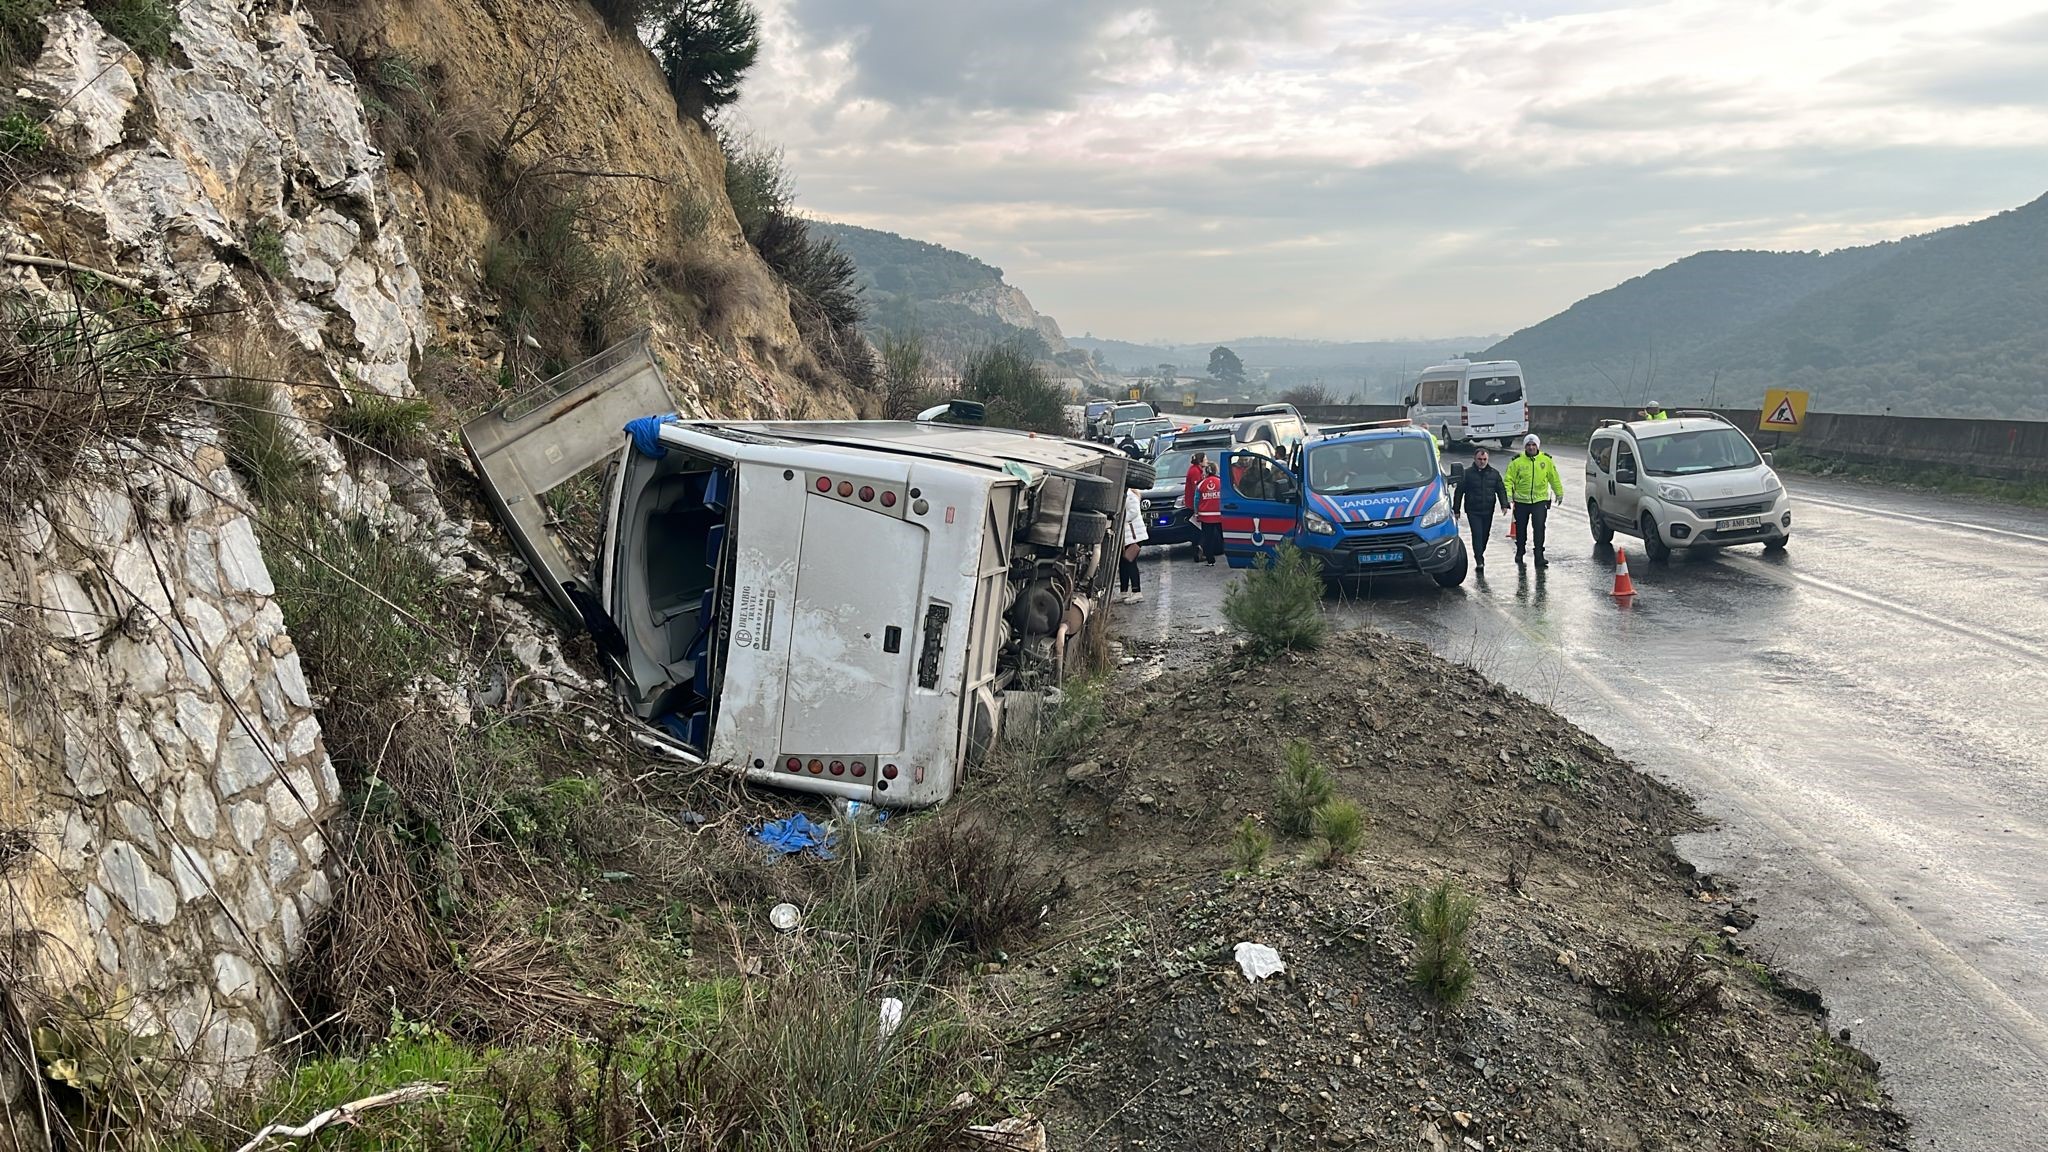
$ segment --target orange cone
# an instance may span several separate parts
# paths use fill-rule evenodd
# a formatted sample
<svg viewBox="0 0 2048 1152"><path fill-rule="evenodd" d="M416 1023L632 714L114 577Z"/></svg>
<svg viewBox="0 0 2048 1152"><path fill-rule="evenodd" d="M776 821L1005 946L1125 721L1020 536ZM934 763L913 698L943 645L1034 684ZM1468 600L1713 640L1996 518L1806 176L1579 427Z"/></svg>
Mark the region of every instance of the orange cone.
<svg viewBox="0 0 2048 1152"><path fill-rule="evenodd" d="M1637 594L1629 574L1625 550L1616 549L1617 559L1614 586L1612 595L1619 599L1629 599Z"/></svg>
<svg viewBox="0 0 2048 1152"><path fill-rule="evenodd" d="M1516 522L1511 512L1508 518L1507 533L1507 539L1513 540L1517 539L1516 526Z"/></svg>

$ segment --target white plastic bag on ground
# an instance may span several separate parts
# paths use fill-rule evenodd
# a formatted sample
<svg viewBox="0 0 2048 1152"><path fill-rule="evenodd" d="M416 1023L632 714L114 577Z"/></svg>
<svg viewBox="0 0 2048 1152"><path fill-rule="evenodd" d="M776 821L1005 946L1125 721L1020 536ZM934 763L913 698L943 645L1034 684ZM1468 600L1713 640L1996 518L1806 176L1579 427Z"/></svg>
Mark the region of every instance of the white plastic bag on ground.
<svg viewBox="0 0 2048 1152"><path fill-rule="evenodd" d="M1234 954L1235 960L1248 981L1252 982L1284 972L1286 967L1276 950L1267 945L1249 942L1239 942L1235 947Z"/></svg>
<svg viewBox="0 0 2048 1152"><path fill-rule="evenodd" d="M904 1004L899 998L889 997L881 1000L879 1015L879 1037L885 1041L899 1028L903 1018Z"/></svg>

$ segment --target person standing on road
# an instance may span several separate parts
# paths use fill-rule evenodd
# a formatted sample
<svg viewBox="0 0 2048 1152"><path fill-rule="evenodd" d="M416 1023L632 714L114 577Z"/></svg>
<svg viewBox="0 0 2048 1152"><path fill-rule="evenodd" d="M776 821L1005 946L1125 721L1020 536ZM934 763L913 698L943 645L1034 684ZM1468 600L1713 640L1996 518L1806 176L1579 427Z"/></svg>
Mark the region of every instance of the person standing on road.
<svg viewBox="0 0 2048 1152"><path fill-rule="evenodd" d="M1651 399L1640 412L1643 419L1652 421L1669 420L1668 415L1661 404Z"/></svg>
<svg viewBox="0 0 2048 1152"><path fill-rule="evenodd" d="M1184 479L1184 489L1181 504L1188 509L1190 520L1196 522L1196 538L1195 543L1197 560L1205 555L1198 515L1198 491L1205 475L1206 453L1194 452Z"/></svg>
<svg viewBox="0 0 2048 1152"><path fill-rule="evenodd" d="M1524 563L1525 548L1533 542L1536 567L1546 567L1545 540L1547 513L1553 499L1562 502L1564 491L1554 460L1542 451L1540 438L1532 433L1525 437L1523 452L1510 463L1504 474L1504 485L1512 503L1516 536L1516 564Z"/></svg>
<svg viewBox="0 0 2048 1152"><path fill-rule="evenodd" d="M1139 492L1136 488L1127 487L1124 504L1124 522L1121 554L1119 558L1119 602L1127 604L1142 600L1141 574L1138 563L1142 544L1149 536Z"/></svg>
<svg viewBox="0 0 2048 1152"><path fill-rule="evenodd" d="M1473 465L1463 473L1453 493L1452 514L1455 519L1461 512L1467 517L1471 531L1473 561L1477 573L1485 572L1484 558L1496 505L1505 512L1510 504L1506 487L1501 473L1490 465L1490 456L1486 448L1476 450Z"/></svg>
<svg viewBox="0 0 2048 1152"><path fill-rule="evenodd" d="M1203 557L1206 563L1213 566L1224 550L1220 510L1221 479L1215 462L1205 464L1204 476L1198 488L1197 519L1200 525Z"/></svg>

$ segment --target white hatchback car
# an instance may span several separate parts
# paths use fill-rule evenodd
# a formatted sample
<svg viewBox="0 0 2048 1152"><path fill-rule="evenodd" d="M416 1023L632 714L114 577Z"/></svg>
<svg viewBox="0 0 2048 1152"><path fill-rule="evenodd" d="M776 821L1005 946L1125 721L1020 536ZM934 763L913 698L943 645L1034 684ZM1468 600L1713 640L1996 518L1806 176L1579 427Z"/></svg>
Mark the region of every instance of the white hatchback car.
<svg viewBox="0 0 2048 1152"><path fill-rule="evenodd" d="M1603 421L1590 440L1585 477L1589 519L1596 542L1609 543L1617 532L1640 537L1650 560L1664 560L1676 549L1717 548L1758 542L1775 552L1788 544L1793 519L1788 493L1773 468L1769 453L1760 453L1747 436L1720 416L1709 412L1683 411L1666 420Z"/></svg>

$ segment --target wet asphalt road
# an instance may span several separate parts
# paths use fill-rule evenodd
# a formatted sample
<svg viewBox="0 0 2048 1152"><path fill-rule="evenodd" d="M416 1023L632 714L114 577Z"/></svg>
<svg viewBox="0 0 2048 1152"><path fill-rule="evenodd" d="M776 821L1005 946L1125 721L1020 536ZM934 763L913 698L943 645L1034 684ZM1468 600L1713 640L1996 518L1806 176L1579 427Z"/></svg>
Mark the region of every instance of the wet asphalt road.
<svg viewBox="0 0 2048 1152"><path fill-rule="evenodd" d="M1763 918L1747 937L1775 961L1812 979L1825 994L1833 1023L1879 1059L1922 1147L1945 1150L2048 1149L2048 571L2048 514L1846 483L1786 477L1797 503L1790 550L1768 557L1756 546L1650 564L1621 536L1639 594L1633 605L1612 599L1613 554L1593 546L1584 511L1582 449L1553 448L1569 496L1551 515L1550 568L1518 572L1497 517L1486 572L1447 592L1422 577L1391 580L1326 606L1338 627L1370 626L1417 639L1555 708L1635 762L1689 792L1720 826L1678 845L1703 870L1735 879ZM1218 624L1227 568L1199 566L1180 549L1144 553L1145 601L1118 609L1118 631L1148 640Z"/></svg>

